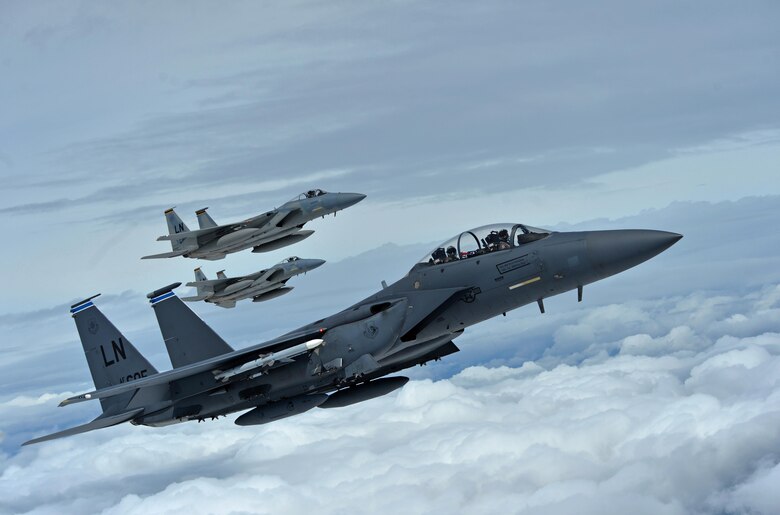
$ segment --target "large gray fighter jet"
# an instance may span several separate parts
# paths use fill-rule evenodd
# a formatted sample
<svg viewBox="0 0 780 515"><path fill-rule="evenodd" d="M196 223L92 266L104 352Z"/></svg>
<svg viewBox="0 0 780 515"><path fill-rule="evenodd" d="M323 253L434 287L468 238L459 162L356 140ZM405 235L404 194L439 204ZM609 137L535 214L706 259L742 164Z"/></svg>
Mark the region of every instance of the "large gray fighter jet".
<svg viewBox="0 0 780 515"><path fill-rule="evenodd" d="M167 258L180 256L210 260L223 259L227 254L253 247L252 252L265 252L275 250L299 242L313 234L313 230L303 230L304 224L312 220L347 208L361 201L366 195L355 193L331 193L316 189L303 193L276 209L240 222L218 225L207 212L207 207L196 211L200 229L191 231L172 208L164 211L169 233L156 239L160 241L171 241L172 252L145 256L141 259Z"/></svg>
<svg viewBox="0 0 780 515"><path fill-rule="evenodd" d="M225 308L234 308L237 301L251 298L255 303L276 298L292 291L293 287L286 286L287 281L297 275L304 274L324 264L325 260L315 259L302 259L296 256L291 256L268 269L244 276L228 278L223 271L217 272L217 279L209 280L202 271L200 267L194 270L196 281L187 283L186 286L197 287L197 296L181 298L185 301L204 301Z"/></svg>
<svg viewBox="0 0 780 515"><path fill-rule="evenodd" d="M247 409L235 422L240 425L261 424L313 409L341 407L382 395L402 386L408 378L383 376L431 360L442 358L459 350L453 341L469 326L527 304L536 302L543 314L545 298L574 290L581 301L584 286L632 267L666 250L683 236L676 233L647 230L627 230L576 232L552 232L519 224L502 224L465 231L435 248L398 281L346 309L270 341L235 351L175 296L172 285L149 294L174 369L159 373L87 298L70 309L77 325L96 390L64 400L63 405L99 398L104 412L92 422L26 442L33 443L127 422L152 426L210 418Z"/></svg>

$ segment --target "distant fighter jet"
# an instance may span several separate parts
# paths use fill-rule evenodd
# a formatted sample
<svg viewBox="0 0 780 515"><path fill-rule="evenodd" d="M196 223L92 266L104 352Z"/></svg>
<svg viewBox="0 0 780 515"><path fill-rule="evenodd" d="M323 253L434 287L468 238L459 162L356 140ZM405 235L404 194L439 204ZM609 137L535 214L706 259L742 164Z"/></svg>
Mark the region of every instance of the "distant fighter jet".
<svg viewBox="0 0 780 515"><path fill-rule="evenodd" d="M252 247L252 252L265 252L275 250L296 243L310 236L315 231L302 229L305 224L312 220L347 208L361 201L366 195L355 193L329 193L319 189L315 189L301 194L278 208L241 222L219 225L207 214L207 207L196 211L200 229L190 231L172 208L165 211L169 234L158 237L157 241L170 241L173 251L141 257L144 259L167 258L180 256L210 260L224 259L225 255Z"/></svg>
<svg viewBox="0 0 780 515"><path fill-rule="evenodd" d="M583 286L634 267L669 248L683 236L674 233L648 230L553 232L520 224L501 224L464 231L433 249L401 279L348 308L275 339L235 351L180 300L172 291L178 283L148 294L174 369L158 373L88 298L71 307L96 390L64 400L61 405L99 399L104 412L90 423L31 440L28 444L128 422L159 427L181 421L213 419L236 411L250 410L235 419L238 425L262 424L317 408L338 408L383 395L404 385L408 378L383 376L460 351L453 342L465 328L532 302L544 313L544 298L575 290L582 301Z"/></svg>
<svg viewBox="0 0 780 515"><path fill-rule="evenodd" d="M224 308L235 308L236 301L252 298L253 302L259 302L269 300L293 291L293 287L287 287L286 282L294 276L308 272L324 264L325 260L313 259L301 259L293 255L268 269L244 276L230 278L225 275L223 270L217 273L217 279L209 280L199 267L194 270L196 281L187 283L186 286L197 287L197 295L192 297L183 297L183 301L205 301Z"/></svg>

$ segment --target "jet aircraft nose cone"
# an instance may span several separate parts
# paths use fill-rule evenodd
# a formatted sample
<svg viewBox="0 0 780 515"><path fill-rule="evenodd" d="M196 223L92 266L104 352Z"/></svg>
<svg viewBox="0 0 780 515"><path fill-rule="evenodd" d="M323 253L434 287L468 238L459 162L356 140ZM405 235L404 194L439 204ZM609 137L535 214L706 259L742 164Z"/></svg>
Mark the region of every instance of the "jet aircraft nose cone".
<svg viewBox="0 0 780 515"><path fill-rule="evenodd" d="M612 230L610 231L597 231L589 232L586 238L587 253L593 267L599 275L604 277L615 274L637 265L659 254L681 239L682 235L671 232L651 230Z"/></svg>
<svg viewBox="0 0 780 515"><path fill-rule="evenodd" d="M344 208L349 207L358 203L364 199L367 195L356 193L339 193L339 202Z"/></svg>
<svg viewBox="0 0 780 515"><path fill-rule="evenodd" d="M308 265L308 269L311 270L315 269L321 266L326 262L325 260L317 259L309 259L307 265Z"/></svg>

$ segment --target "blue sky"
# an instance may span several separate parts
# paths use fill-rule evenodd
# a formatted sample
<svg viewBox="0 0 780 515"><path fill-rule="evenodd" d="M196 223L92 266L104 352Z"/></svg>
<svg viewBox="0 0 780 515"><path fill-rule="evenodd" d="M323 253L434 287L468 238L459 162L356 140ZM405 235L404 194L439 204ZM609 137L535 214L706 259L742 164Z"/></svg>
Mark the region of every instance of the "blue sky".
<svg viewBox="0 0 780 515"><path fill-rule="evenodd" d="M421 513L572 512L634 511L638 513L769 513L777 498L780 378L780 262L780 103L775 99L780 76L779 6L772 2L603 2L404 2L170 3L5 2L0 8L0 226L7 244L0 258L6 294L0 298L0 513L257 513L361 510ZM199 263L211 277L219 268L236 275L261 269L291 254L326 259L329 263L295 282L295 292L274 301L227 310L195 305L199 314L237 348L264 340L343 308L403 274L430 246L464 229L498 221L516 221L560 230L638 227L681 232L685 239L647 264L587 288L583 305L571 295L550 299L544 317L530 306L471 328L458 341L461 353L410 373L413 380L399 393L345 410L324 410L259 428L239 428L228 420L158 429L120 427L19 450L20 441L95 417L96 406L55 407L63 397L92 387L67 306L100 291L100 307L160 370L170 366L144 294L172 281L186 282ZM310 188L367 193L366 200L330 219L313 221L314 237L271 254L238 253L221 262L141 261L138 257L168 249L154 238L166 231L161 211L173 205L190 225L196 209L207 206L218 223L258 214Z"/></svg>

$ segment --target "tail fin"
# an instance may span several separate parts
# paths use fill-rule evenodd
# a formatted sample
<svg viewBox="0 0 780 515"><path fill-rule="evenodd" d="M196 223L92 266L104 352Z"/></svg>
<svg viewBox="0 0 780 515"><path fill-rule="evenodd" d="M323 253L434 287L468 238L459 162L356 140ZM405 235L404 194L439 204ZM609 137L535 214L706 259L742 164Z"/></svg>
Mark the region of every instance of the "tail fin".
<svg viewBox="0 0 780 515"><path fill-rule="evenodd" d="M216 273L218 279L227 279L227 277L224 272L224 270L221 270Z"/></svg>
<svg viewBox="0 0 780 515"><path fill-rule="evenodd" d="M171 239L172 250L177 251L190 248L197 248L197 238L187 235L190 230L177 214L172 207L164 212L168 228L169 235L180 234L183 236L178 239Z"/></svg>
<svg viewBox="0 0 780 515"><path fill-rule="evenodd" d="M233 351L231 347L177 297L172 290L181 284L175 283L147 295L155 312L173 367L177 368L218 356Z"/></svg>
<svg viewBox="0 0 780 515"><path fill-rule="evenodd" d="M205 299L210 297L214 294L214 290L213 286L209 287L200 285L196 286L197 292L196 298L201 299ZM208 280L206 275L202 271L200 267L199 267L194 270L194 274L196 282L204 281Z"/></svg>
<svg viewBox="0 0 780 515"><path fill-rule="evenodd" d="M173 207L165 211L165 216L168 228L169 235L182 233L191 231L187 226L176 213Z"/></svg>
<svg viewBox="0 0 780 515"><path fill-rule="evenodd" d="M208 207L196 211L196 215L198 220L200 230L214 227L218 227L216 223L210 216L207 212Z"/></svg>
<svg viewBox="0 0 780 515"><path fill-rule="evenodd" d="M196 281L203 281L207 280L207 276L203 273L200 267L199 267L194 270L194 274Z"/></svg>
<svg viewBox="0 0 780 515"><path fill-rule="evenodd" d="M93 381L96 389L105 388L156 374L157 370L148 361L93 303L96 295L72 306L70 311L75 321ZM126 394L100 400L104 413L117 413L126 407L134 392Z"/></svg>

